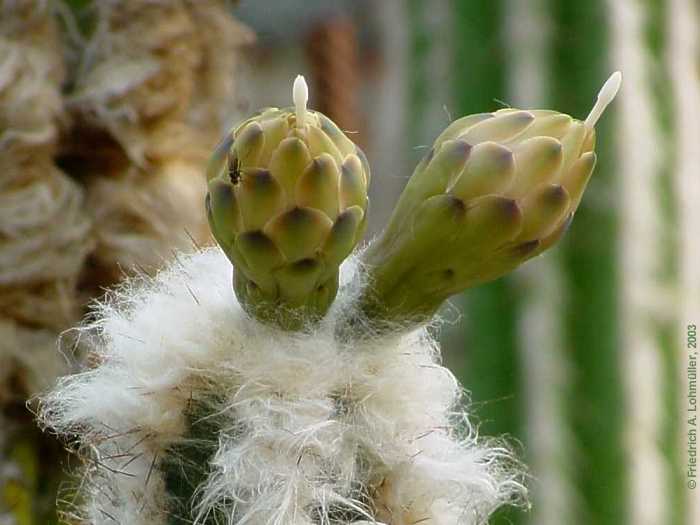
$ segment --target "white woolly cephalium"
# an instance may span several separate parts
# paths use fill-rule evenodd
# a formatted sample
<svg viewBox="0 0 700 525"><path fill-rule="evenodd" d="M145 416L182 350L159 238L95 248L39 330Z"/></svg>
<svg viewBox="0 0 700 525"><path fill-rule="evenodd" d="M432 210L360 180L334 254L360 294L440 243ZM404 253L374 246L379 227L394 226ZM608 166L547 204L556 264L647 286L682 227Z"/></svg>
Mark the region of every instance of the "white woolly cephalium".
<svg viewBox="0 0 700 525"><path fill-rule="evenodd" d="M348 310L362 274L354 258L345 263L339 299L321 325L307 333L281 332L248 319L232 293L229 261L217 247L179 258L157 276L129 281L96 308L96 322L81 329L81 335L89 340L97 366L61 380L57 388L42 398L41 417L45 425L74 440L88 457L85 483L91 488L82 510L92 523L164 523L170 511L190 513L201 523L214 516L223 523L280 525L377 522L393 525L426 524L482 524L497 506L518 498L524 490L507 451L477 441L459 404L462 391L452 374L440 365L438 347L425 330L350 343L339 343L335 336L336 324ZM182 479L192 484L181 495ZM193 496L192 507L178 498Z"/></svg>

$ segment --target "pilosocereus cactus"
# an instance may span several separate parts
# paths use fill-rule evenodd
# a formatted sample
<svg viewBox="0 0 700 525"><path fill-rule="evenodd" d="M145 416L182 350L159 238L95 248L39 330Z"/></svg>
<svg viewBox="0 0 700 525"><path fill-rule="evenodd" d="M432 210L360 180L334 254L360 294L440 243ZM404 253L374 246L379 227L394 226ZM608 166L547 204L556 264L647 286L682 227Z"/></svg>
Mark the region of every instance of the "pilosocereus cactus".
<svg viewBox="0 0 700 525"><path fill-rule="evenodd" d="M46 426L65 436L84 460L82 474L64 510L71 517L92 523L172 524L205 523L300 525L381 523L389 525L436 524L483 524L498 506L525 501L522 469L504 445L477 437L461 404L461 387L450 372L439 364L439 348L425 328L446 297L504 274L556 243L569 225L595 164L595 123L620 86L617 73L605 85L585 122L556 112L507 109L457 119L440 135L409 181L386 230L365 249L352 254L362 236L368 208L369 165L361 151L329 118L308 109L306 83L299 77L295 83L292 109L265 109L229 132L215 151L208 170L207 214L218 246L184 256L152 278L133 279L107 296L81 331L94 365L66 378L42 398L40 417Z"/></svg>

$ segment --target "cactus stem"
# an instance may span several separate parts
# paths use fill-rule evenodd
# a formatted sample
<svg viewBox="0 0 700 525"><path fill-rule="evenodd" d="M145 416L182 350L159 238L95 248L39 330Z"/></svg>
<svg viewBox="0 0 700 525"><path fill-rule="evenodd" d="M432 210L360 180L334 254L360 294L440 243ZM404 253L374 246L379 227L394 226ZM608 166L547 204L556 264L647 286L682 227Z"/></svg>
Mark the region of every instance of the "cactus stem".
<svg viewBox="0 0 700 525"><path fill-rule="evenodd" d="M296 127L302 127L305 122L308 98L308 86L303 76L304 75L297 75L293 85L293 99L296 115Z"/></svg>
<svg viewBox="0 0 700 525"><path fill-rule="evenodd" d="M596 102L590 112L585 121L585 125L590 129L592 129L602 115L606 108L615 98L619 90L622 79L622 75L620 71L615 71L609 78L602 87L597 97Z"/></svg>

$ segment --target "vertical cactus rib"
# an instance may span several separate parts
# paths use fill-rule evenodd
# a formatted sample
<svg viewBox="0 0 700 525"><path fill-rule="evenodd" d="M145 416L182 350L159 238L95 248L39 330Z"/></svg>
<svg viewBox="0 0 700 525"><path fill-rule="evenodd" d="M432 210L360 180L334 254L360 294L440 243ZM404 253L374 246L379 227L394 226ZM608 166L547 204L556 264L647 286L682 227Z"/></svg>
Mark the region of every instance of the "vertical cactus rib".
<svg viewBox="0 0 700 525"><path fill-rule="evenodd" d="M589 185L589 197L581 202L574 223L562 247L562 268L568 293L565 307L564 344L571 366L571 396L568 400L567 409L578 458L572 467L576 473L574 489L580 498L581 510L576 519L580 524L618 525L626 520L626 456L623 448L624 408L619 349L622 342L618 329L619 274L616 248L618 220L614 203L604 199L616 189L612 119L606 118L597 125L599 164L601 168ZM553 18L552 61L553 102L554 107L565 107L574 115L585 115L590 109L590 94L595 91L593 79L602 75L608 68L608 12L604 0L593 0L585 3L549 2Z"/></svg>
<svg viewBox="0 0 700 525"><path fill-rule="evenodd" d="M668 283L662 283L658 278L663 272L664 260L662 242L667 233L661 220L658 182L663 173L663 131L657 124L655 117L656 104L647 73L653 61L644 39L644 31L651 15L648 6L630 1L608 2L612 22L616 29L611 38L612 58L623 67L628 81L637 87L620 100L616 132L618 139L618 159L620 227L619 260L624 271L620 283L621 358L626 399L625 442L630 480L627 489L628 514L630 522L640 524L671 523L671 467L659 444L663 442L663 429L673 421L665 421L664 412L666 385L664 379L664 355L669 349L663 346L660 322L649 323L649 315L666 317L669 306L662 303Z"/></svg>
<svg viewBox="0 0 700 525"><path fill-rule="evenodd" d="M700 151L697 138L700 134L700 80L697 67L700 59L700 13L696 2L685 0L672 0L665 3L667 15L664 29L667 36L667 46L663 56L668 61L672 92L674 151L676 162L673 177L673 199L670 205L678 209L678 288L682 294L679 307L679 321L673 328L674 333L684 338L688 324L694 324L700 315L700 273L696 270L700 257L700 244L697 240L700 221L700 210L697 205L700 200L700 181L697 170L700 163ZM683 410L681 420L687 420L685 409L689 387L687 347L676 364L676 378L680 375L679 388L680 404ZM697 488L689 494L685 483L682 489L677 486L676 492L687 495L687 515L678 519L680 523L692 524L700 522L700 503ZM688 459L688 433L691 428L687 421L678 434L679 445L682 465L686 466ZM668 97L668 85L663 85L664 94ZM678 483L687 481L678 475ZM683 348L682 344L676 348Z"/></svg>

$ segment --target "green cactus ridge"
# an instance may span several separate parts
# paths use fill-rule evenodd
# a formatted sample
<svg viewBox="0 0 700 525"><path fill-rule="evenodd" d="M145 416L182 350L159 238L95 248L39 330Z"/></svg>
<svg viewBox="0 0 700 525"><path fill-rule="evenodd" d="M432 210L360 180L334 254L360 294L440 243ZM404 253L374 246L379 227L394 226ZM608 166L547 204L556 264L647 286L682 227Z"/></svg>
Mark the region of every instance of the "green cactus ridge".
<svg viewBox="0 0 700 525"><path fill-rule="evenodd" d="M371 289L363 298L363 310L374 319L422 321L429 318L448 297L465 289L497 278L547 249L561 237L570 223L595 165L595 129L580 121L554 111L505 109L492 113L471 115L453 122L437 139L432 149L419 164L400 198L385 232L369 247L364 256L371 273Z"/></svg>
<svg viewBox="0 0 700 525"><path fill-rule="evenodd" d="M296 329L324 315L337 293L339 266L361 239L366 225L367 195L370 174L365 155L329 118L315 111L304 110L302 123L296 108L268 108L245 121L223 139L213 155L206 172L209 180L206 206L210 225L214 236L235 267L234 290L244 308L256 318L290 329Z"/></svg>

